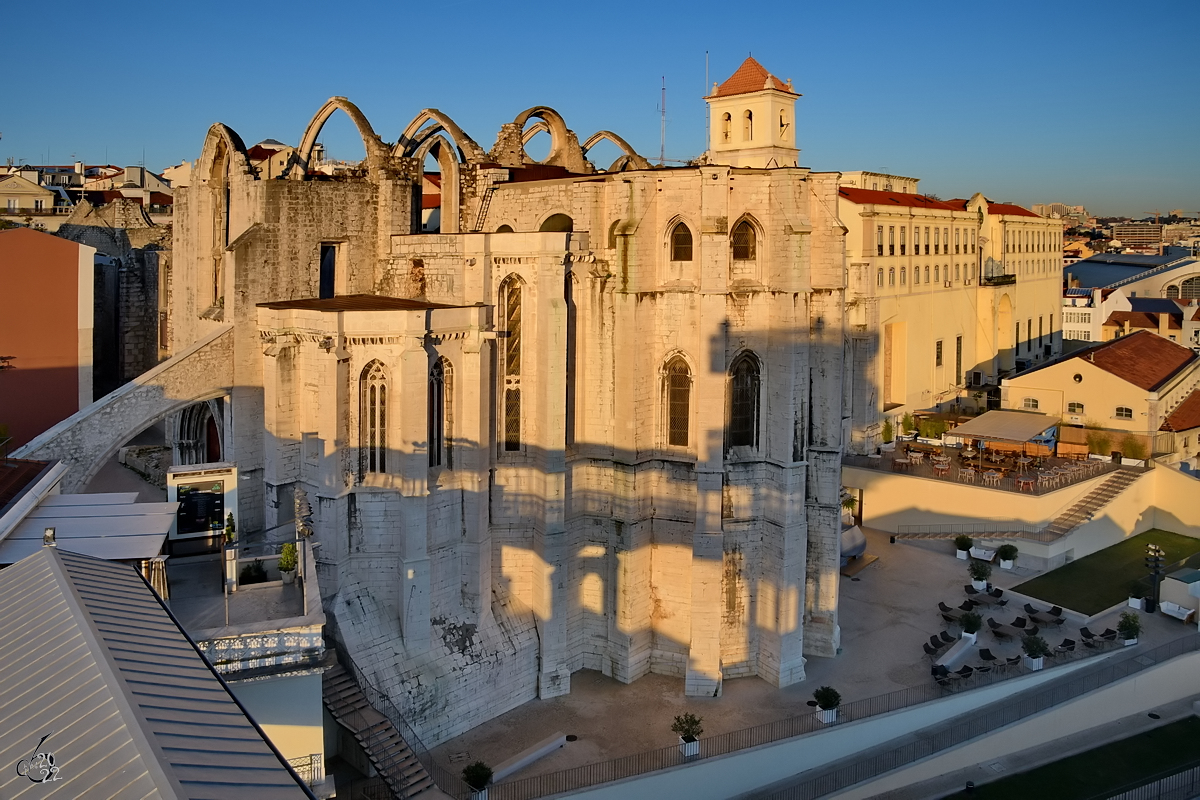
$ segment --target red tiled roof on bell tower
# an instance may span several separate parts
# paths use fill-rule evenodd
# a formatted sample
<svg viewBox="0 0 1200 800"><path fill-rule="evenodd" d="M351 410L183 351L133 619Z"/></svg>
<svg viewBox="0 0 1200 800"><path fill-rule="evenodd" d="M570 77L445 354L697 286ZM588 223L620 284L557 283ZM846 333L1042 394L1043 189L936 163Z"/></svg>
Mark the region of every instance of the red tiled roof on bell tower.
<svg viewBox="0 0 1200 800"><path fill-rule="evenodd" d="M734 73L724 82L720 84L713 96L720 97L757 92L766 89L774 89L795 95L800 96L785 83L772 75L758 62L752 57L748 57Z"/></svg>

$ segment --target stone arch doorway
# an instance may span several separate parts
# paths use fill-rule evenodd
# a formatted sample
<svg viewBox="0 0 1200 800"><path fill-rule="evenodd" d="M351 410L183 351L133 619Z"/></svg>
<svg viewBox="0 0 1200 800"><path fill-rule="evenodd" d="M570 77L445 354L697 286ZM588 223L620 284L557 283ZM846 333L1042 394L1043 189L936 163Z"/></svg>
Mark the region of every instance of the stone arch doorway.
<svg viewBox="0 0 1200 800"><path fill-rule="evenodd" d="M172 462L177 465L203 464L222 461L225 450L223 445L225 408L224 398L219 397L191 405L169 418L167 429L167 438L172 448Z"/></svg>

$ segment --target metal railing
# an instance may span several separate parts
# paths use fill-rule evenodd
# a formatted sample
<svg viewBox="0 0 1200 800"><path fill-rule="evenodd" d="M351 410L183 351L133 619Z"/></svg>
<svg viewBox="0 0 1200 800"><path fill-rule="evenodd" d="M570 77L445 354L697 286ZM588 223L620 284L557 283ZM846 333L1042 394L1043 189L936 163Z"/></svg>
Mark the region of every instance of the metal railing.
<svg viewBox="0 0 1200 800"><path fill-rule="evenodd" d="M1044 534L1044 526L1008 519L994 519L987 521L972 523L959 523L898 525L896 531L897 535L932 534L958 535L963 534L1015 534L1019 538L1029 538L1038 537Z"/></svg>
<svg viewBox="0 0 1200 800"><path fill-rule="evenodd" d="M1195 761L1182 768L1177 767L1115 789L1109 789L1095 796L1090 800L1100 800L1104 798L1111 800L1189 800L1200 795L1200 761Z"/></svg>
<svg viewBox="0 0 1200 800"><path fill-rule="evenodd" d="M326 618L327 628L340 662L351 675L372 707L385 716L438 787L444 792L454 797L463 799L471 797L472 792L460 776L449 771L436 762L425 745L387 695L376 687L360 669L346 649L335 616L327 611ZM368 748L375 744L383 744L389 736L385 730L378 730L363 742ZM403 787L403 797L408 797L407 787Z"/></svg>
<svg viewBox="0 0 1200 800"><path fill-rule="evenodd" d="M321 754L313 754L289 759L288 763L307 785L312 786L324 781L324 762Z"/></svg>
<svg viewBox="0 0 1200 800"><path fill-rule="evenodd" d="M762 800L808 800L836 792L999 729L1108 685L1175 657L1200 650L1200 635L1192 634L1141 653L1134 653L1122 659L1099 664L1083 673L1069 677L1026 694L1006 698L967 715L915 733L908 741L897 746L878 750L869 755L848 759L826 771L777 790L751 795Z"/></svg>
<svg viewBox="0 0 1200 800"><path fill-rule="evenodd" d="M492 785L488 787L488 800L530 800L550 795L575 791L591 786L631 777L776 742L828 728L830 724L820 722L814 713L807 713L739 730L700 739L698 756L684 756L679 745L671 746L556 772ZM1021 666L1009 671L998 669L971 677L946 688L933 682L843 704L839 708L835 725L885 714L949 696L959 690L990 685L1025 674ZM1059 654L1054 657L1059 662L1086 658L1100 652L1080 647L1076 652Z"/></svg>

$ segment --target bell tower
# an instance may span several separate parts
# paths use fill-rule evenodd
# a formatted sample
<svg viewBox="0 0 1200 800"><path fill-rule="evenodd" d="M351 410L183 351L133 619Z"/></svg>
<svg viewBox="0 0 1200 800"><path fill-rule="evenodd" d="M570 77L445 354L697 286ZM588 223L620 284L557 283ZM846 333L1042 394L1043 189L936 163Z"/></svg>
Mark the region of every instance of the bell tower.
<svg viewBox="0 0 1200 800"><path fill-rule="evenodd" d="M798 150L795 138L795 101L800 95L793 90L790 80L785 83L772 75L752 57L748 57L727 81L719 85L714 83L712 95L705 98L709 108L710 122L709 162L739 167L772 168L798 166Z"/></svg>

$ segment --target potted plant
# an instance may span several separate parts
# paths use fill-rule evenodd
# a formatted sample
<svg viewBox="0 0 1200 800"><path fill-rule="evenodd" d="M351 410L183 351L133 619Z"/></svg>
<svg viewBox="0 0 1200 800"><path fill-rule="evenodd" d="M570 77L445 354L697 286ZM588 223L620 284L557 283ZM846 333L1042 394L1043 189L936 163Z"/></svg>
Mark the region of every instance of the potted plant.
<svg viewBox="0 0 1200 800"><path fill-rule="evenodd" d="M1041 636L1025 636L1022 641L1022 648L1024 652L1024 664L1029 670L1034 671L1043 669L1045 656L1050 655L1050 647Z"/></svg>
<svg viewBox="0 0 1200 800"><path fill-rule="evenodd" d="M682 755L686 758L694 757L699 755L699 745L698 738L703 733L702 718L689 712L675 716L671 728L679 737L680 743L679 748Z"/></svg>
<svg viewBox="0 0 1200 800"><path fill-rule="evenodd" d="M901 428L904 435L908 438L912 438L912 434L916 431L916 424L911 413L906 412L903 416L901 422Z"/></svg>
<svg viewBox="0 0 1200 800"><path fill-rule="evenodd" d="M857 499L852 495L847 493L842 497L841 506L844 518L847 517L852 521L853 515L857 507Z"/></svg>
<svg viewBox="0 0 1200 800"><path fill-rule="evenodd" d="M236 526L233 514L230 511L227 515L225 523L225 533L226 541L229 545L236 541Z"/></svg>
<svg viewBox="0 0 1200 800"><path fill-rule="evenodd" d="M889 450L894 449L893 440L894 442L894 426L890 419L885 419L882 426L881 437L884 444L883 450Z"/></svg>
<svg viewBox="0 0 1200 800"><path fill-rule="evenodd" d="M1014 544L1007 543L997 547L997 555L999 559L1001 569L1009 570L1013 569L1015 560L1018 554L1018 549Z"/></svg>
<svg viewBox="0 0 1200 800"><path fill-rule="evenodd" d="M957 558L961 560L967 560L969 556L969 552L973 545L973 541L971 537L964 534L960 534L954 540L957 552Z"/></svg>
<svg viewBox="0 0 1200 800"><path fill-rule="evenodd" d="M298 563L296 545L291 542L282 544L278 565L282 580L286 584L292 584L295 580Z"/></svg>
<svg viewBox="0 0 1200 800"><path fill-rule="evenodd" d="M987 582L992 572L991 567L988 563L981 561L971 561L968 565L968 572L972 580L972 586L978 591L987 591Z"/></svg>
<svg viewBox="0 0 1200 800"><path fill-rule="evenodd" d="M816 715L822 723L833 723L837 717L837 711L841 701L841 696L836 690L828 686L823 686L814 691L813 696L817 703L819 709Z"/></svg>
<svg viewBox="0 0 1200 800"><path fill-rule="evenodd" d="M960 616L959 623L962 629L962 633L961 638L976 641L978 632L982 626L982 618L977 612L967 612Z"/></svg>
<svg viewBox="0 0 1200 800"><path fill-rule="evenodd" d="M466 766L462 772L462 778L473 791L472 800L487 800L487 787L493 776L493 769L482 761L476 761Z"/></svg>
<svg viewBox="0 0 1200 800"><path fill-rule="evenodd" d="M1124 611L1120 616L1117 629L1124 641L1124 646L1129 646L1137 644L1139 635L1141 630L1141 623L1140 618L1136 613L1129 611Z"/></svg>
<svg viewBox="0 0 1200 800"><path fill-rule="evenodd" d="M255 559L252 563L245 566L240 570L238 581L240 585L248 585L267 582L268 578L266 571L260 559Z"/></svg>

